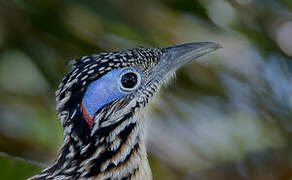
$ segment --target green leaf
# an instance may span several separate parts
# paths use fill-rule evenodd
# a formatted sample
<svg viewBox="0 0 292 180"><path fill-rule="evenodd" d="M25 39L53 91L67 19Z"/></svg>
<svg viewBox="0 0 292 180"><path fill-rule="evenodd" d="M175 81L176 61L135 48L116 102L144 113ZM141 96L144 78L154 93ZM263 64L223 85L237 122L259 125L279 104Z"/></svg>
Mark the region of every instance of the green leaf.
<svg viewBox="0 0 292 180"><path fill-rule="evenodd" d="M40 166L34 165L28 162L26 162L23 160L9 156L7 156L1 153L0 156L0 179L3 180L23 180L28 178L38 173L42 169Z"/></svg>

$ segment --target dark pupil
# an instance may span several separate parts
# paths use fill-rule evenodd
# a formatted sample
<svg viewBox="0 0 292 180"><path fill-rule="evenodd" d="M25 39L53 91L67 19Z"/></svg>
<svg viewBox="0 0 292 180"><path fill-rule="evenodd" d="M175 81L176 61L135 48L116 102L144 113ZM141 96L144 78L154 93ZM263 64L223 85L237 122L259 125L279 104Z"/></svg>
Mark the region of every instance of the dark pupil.
<svg viewBox="0 0 292 180"><path fill-rule="evenodd" d="M124 74L121 79L121 84L122 82L123 87L128 88L133 88L137 83L137 75L134 73L130 73L132 72L125 74Z"/></svg>

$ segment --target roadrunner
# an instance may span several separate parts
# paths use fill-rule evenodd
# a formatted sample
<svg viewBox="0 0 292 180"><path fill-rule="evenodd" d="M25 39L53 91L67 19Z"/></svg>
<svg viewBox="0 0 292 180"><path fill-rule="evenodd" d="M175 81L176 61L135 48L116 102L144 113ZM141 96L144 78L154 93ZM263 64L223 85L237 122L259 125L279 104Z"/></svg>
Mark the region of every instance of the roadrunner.
<svg viewBox="0 0 292 180"><path fill-rule="evenodd" d="M64 129L64 142L57 158L51 166L45 169L39 174L31 178L31 180L44 179L72 180L73 179L96 179L100 180L115 179L123 179L152 180L152 174L148 163L145 145L143 118L142 117L143 111L148 104L150 99L155 95L163 84L174 75L175 71L184 64L205 54L215 50L221 46L217 44L209 42L199 42L164 48L138 48L124 51L104 53L90 56L84 56L71 62L72 66L72 70L64 78L60 84L56 94L58 116Z"/></svg>

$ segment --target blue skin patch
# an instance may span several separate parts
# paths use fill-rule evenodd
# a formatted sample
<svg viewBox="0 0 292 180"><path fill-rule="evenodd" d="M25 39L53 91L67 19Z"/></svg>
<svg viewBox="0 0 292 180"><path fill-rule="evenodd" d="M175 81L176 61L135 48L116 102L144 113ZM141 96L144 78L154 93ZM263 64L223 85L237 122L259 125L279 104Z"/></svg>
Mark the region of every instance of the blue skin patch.
<svg viewBox="0 0 292 180"><path fill-rule="evenodd" d="M128 69L132 69L130 68L121 68L123 69L119 69L113 70L104 75L100 78L98 80L94 81L89 85L85 94L83 98L83 105L85 108L88 114L91 118L93 118L95 114L100 108L109 103L115 100L123 97L129 94L129 92L125 92L120 89L120 79L121 73L122 73Z"/></svg>

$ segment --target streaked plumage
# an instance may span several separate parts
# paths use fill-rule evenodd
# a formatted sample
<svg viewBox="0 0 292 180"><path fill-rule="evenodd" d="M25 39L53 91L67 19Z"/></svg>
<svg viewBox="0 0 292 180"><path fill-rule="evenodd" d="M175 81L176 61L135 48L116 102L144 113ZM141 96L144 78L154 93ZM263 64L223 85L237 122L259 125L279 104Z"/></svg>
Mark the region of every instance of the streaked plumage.
<svg viewBox="0 0 292 180"><path fill-rule="evenodd" d="M56 93L58 116L64 129L64 134L65 138L59 154L56 160L53 164L31 179L146 179L152 179L151 171L147 159L147 155L144 140L144 131L142 115L144 108L166 80L173 75L177 68L189 61L214 50L218 48L219 44L207 43L192 43L166 48L140 48L118 52L102 53L98 55L89 56L85 56L71 62L72 68L68 75L64 77Z"/></svg>

